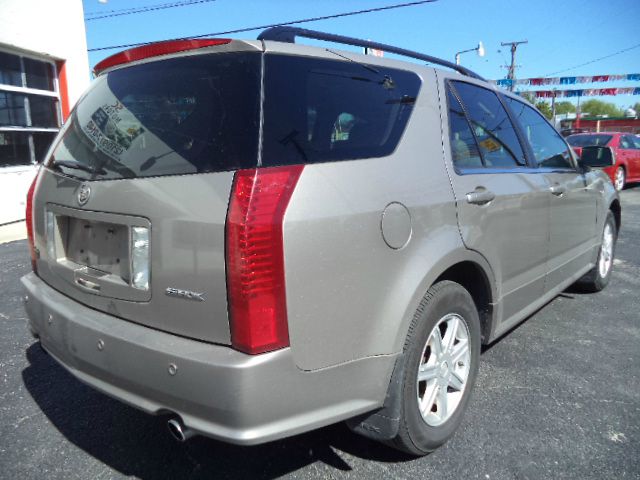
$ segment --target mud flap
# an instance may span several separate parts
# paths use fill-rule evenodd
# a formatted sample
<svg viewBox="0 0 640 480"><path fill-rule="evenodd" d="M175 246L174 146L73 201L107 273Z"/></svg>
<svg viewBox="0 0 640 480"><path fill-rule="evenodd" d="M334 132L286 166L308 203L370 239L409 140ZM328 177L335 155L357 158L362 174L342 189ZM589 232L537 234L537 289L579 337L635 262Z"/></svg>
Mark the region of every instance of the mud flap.
<svg viewBox="0 0 640 480"><path fill-rule="evenodd" d="M398 433L402 410L402 388L405 366L405 351L396 360L383 407L376 411L355 417L346 421L348 428L357 433L373 440L389 440L395 438Z"/></svg>

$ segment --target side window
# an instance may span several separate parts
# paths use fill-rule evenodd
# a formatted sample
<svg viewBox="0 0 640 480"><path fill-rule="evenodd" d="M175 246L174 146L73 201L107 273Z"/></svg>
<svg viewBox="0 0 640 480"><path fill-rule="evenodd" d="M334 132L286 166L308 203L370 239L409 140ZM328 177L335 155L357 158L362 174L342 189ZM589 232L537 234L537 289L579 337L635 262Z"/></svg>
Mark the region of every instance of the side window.
<svg viewBox="0 0 640 480"><path fill-rule="evenodd" d="M630 136L629 138L633 145L635 149L640 149L640 137L636 136Z"/></svg>
<svg viewBox="0 0 640 480"><path fill-rule="evenodd" d="M620 139L620 148L625 149L632 149L633 147L632 143L629 140L627 136L621 136Z"/></svg>
<svg viewBox="0 0 640 480"><path fill-rule="evenodd" d="M451 82L464 106L468 116L469 122L475 134L486 167L514 167L526 165L525 155L519 141L515 130L502 104L495 93L487 89L463 82Z"/></svg>
<svg viewBox="0 0 640 480"><path fill-rule="evenodd" d="M540 167L557 168L574 168L572 162L570 152L566 144L558 132L551 127L541 114L531 107L517 100L505 96L505 99L531 146L537 163Z"/></svg>
<svg viewBox="0 0 640 480"><path fill-rule="evenodd" d="M448 101L450 141L452 160L455 166L462 168L477 168L483 166L481 157L474 137L466 118L463 110L460 104L449 88L447 89Z"/></svg>
<svg viewBox="0 0 640 480"><path fill-rule="evenodd" d="M356 62L274 54L264 56L264 119L262 161L263 166L303 164L385 157L392 154L398 145L411 116L421 85L421 79L414 72L377 66L373 68Z"/></svg>

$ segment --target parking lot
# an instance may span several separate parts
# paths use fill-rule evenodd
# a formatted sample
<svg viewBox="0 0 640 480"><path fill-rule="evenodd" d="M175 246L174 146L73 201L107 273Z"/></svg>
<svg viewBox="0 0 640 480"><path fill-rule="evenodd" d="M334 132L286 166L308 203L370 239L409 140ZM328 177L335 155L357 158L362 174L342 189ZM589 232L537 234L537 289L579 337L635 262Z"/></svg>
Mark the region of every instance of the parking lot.
<svg viewBox="0 0 640 480"><path fill-rule="evenodd" d="M597 294L564 293L483 352L476 390L461 428L449 444L427 457L414 459L351 433L341 424L258 447L237 447L201 437L183 444L176 443L167 433L166 418L148 416L82 385L44 353L27 332L19 278L31 269L26 241L0 244L0 478L275 478L471 478L490 479L513 478L535 479L548 478L640 478L640 185L622 192L623 226L619 239L613 279L605 291Z"/></svg>

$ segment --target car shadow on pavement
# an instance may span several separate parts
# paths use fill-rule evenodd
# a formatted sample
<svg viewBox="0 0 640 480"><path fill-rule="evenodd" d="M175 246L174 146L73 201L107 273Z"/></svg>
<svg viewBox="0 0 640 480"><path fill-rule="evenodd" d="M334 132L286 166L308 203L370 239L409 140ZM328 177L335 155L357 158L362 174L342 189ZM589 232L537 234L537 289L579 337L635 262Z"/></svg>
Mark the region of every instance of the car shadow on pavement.
<svg viewBox="0 0 640 480"><path fill-rule="evenodd" d="M348 462L349 455L379 462L392 463L410 461L414 458L352 433L341 423L312 432L258 446L246 447L237 446L198 436L185 443L179 443L170 437L166 425L167 417L148 415L92 389L79 381L63 368L35 342L25 351L30 365L22 372L23 381L29 393L54 427L72 443L112 469L124 475L145 478L215 477L220 478L275 478L317 462L322 462L342 471L352 470ZM346 452L346 461L335 450Z"/></svg>

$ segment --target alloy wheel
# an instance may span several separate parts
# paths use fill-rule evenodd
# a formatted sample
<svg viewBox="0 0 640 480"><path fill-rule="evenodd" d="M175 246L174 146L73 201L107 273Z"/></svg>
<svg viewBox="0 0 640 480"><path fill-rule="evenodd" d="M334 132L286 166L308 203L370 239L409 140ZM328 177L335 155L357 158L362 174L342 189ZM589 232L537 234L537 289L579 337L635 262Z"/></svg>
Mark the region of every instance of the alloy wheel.
<svg viewBox="0 0 640 480"><path fill-rule="evenodd" d="M613 253L614 237L613 230L611 223L607 222L604 229L602 243L598 265L600 277L606 277L611 267L613 260Z"/></svg>
<svg viewBox="0 0 640 480"><path fill-rule="evenodd" d="M615 173L615 179L614 184L616 191L620 191L624 188L625 184L625 171L623 167L618 167Z"/></svg>
<svg viewBox="0 0 640 480"><path fill-rule="evenodd" d="M417 399L420 412L425 423L433 427L441 425L451 417L459 405L466 387L470 370L471 356L469 341L469 329L464 318L457 314L451 313L441 318L430 333L423 351L417 377Z"/></svg>

